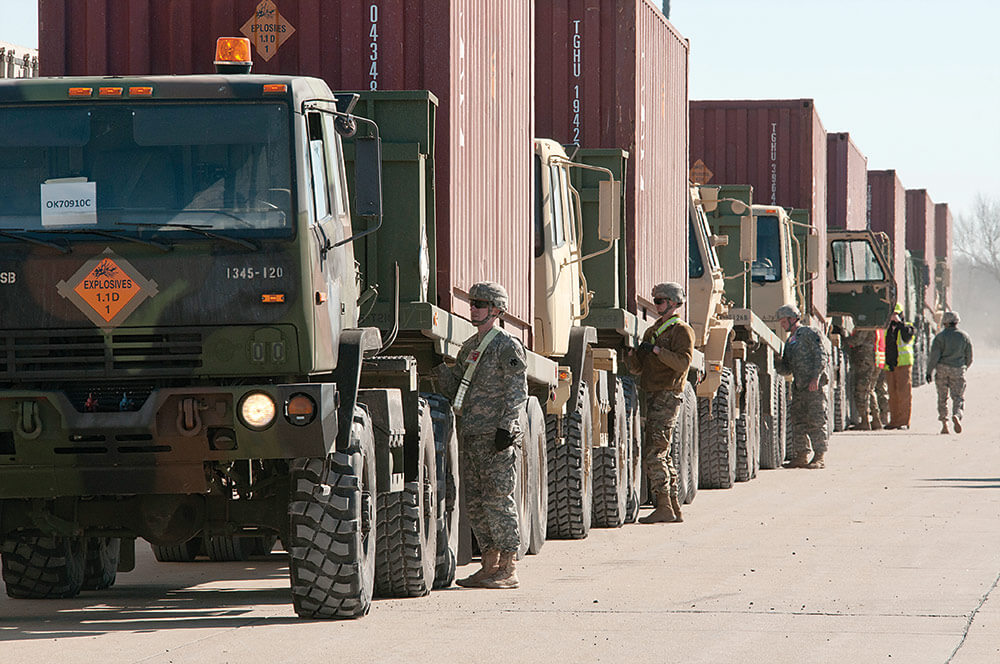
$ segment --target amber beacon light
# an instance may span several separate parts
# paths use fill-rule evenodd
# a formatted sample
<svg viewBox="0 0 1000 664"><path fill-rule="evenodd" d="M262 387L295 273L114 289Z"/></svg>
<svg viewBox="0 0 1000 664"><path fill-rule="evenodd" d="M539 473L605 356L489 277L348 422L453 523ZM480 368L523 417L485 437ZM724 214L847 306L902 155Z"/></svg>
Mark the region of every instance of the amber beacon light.
<svg viewBox="0 0 1000 664"><path fill-rule="evenodd" d="M249 38L221 37L217 40L215 60L214 62L217 74L245 74L250 73L252 62L250 51L251 46Z"/></svg>

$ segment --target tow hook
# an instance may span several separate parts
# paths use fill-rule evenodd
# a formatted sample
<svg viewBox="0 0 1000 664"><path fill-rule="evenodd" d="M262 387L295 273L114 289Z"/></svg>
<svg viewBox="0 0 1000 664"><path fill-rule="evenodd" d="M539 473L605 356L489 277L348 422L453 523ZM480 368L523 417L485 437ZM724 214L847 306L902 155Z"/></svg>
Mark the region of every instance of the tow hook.
<svg viewBox="0 0 1000 664"><path fill-rule="evenodd" d="M42 432L42 428L38 411L38 407L36 401L22 401L19 406L20 413L16 425L16 429L19 436L29 440L38 438Z"/></svg>
<svg viewBox="0 0 1000 664"><path fill-rule="evenodd" d="M206 404L199 400L194 398L185 398L178 403L178 414L176 423L179 432L182 436L191 437L198 435L202 430L202 423L200 415L200 411L207 408Z"/></svg>

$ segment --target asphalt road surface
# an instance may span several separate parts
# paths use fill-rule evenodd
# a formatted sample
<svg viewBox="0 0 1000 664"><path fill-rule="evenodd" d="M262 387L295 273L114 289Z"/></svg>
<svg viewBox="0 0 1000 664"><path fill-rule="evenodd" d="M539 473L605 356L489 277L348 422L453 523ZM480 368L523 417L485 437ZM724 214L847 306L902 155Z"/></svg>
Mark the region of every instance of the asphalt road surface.
<svg viewBox="0 0 1000 664"><path fill-rule="evenodd" d="M832 438L827 470L772 470L728 491L700 491L681 524L632 525L620 530L593 530L587 541L547 542L540 556L529 557L519 568L522 588L511 591L450 589L412 600L376 600L368 617L350 622L297 621L289 603L287 567L280 553L246 563L157 564L145 545L137 545L138 565L111 589L56 602L0 599L0 664L100 662L160 663L345 662L655 662L659 664L816 662L978 664L1000 662L1000 396L1000 360L979 359L970 373L965 432L939 436L933 386L915 390L911 432L839 433Z"/></svg>

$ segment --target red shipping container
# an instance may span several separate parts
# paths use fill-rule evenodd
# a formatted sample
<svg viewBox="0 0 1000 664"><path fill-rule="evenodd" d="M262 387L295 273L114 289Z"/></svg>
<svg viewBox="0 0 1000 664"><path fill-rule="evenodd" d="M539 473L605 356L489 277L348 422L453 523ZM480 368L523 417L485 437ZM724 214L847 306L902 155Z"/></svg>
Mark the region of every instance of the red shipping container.
<svg viewBox="0 0 1000 664"><path fill-rule="evenodd" d="M40 54L43 75L126 75L211 73L217 37L249 35L254 45L254 72L317 76L336 90L431 90L439 100L436 141L437 268L439 306L467 315L467 288L484 278L504 283L510 294L510 313L526 338L532 319L532 141L533 21L531 0L496 2L480 0L180 0L39 0Z"/></svg>
<svg viewBox="0 0 1000 664"><path fill-rule="evenodd" d="M690 121L690 158L692 178L703 183L722 184L748 184L754 187L755 203L805 209L819 237L821 247L826 245L827 211L827 137L812 99L794 100L732 100L692 101ZM824 318L826 310L826 261L821 259L817 277L812 283L810 308Z"/></svg>
<svg viewBox="0 0 1000 664"><path fill-rule="evenodd" d="M867 159L852 141L849 134L845 133L828 133L827 138L827 170L828 180L827 203L827 224L830 229L863 230L867 227Z"/></svg>
<svg viewBox="0 0 1000 664"><path fill-rule="evenodd" d="M935 256L936 262L944 263L950 271L952 263L953 218L947 203L940 203L935 205ZM943 294L943 302L951 304L951 285L950 280Z"/></svg>
<svg viewBox="0 0 1000 664"><path fill-rule="evenodd" d="M907 189L906 194L906 246L909 251L924 260L929 269L929 284L925 292L925 303L933 312L936 302L934 284L934 239L935 217L934 203L925 189Z"/></svg>
<svg viewBox="0 0 1000 664"><path fill-rule="evenodd" d="M538 135L587 148L621 148L630 153L626 182L627 210L625 232L628 310L641 313L642 308L653 309L650 292L654 284L668 280L687 283L687 219L688 43L650 0L558 0L536 2L536 50L535 117Z"/></svg>
<svg viewBox="0 0 1000 664"><path fill-rule="evenodd" d="M890 259L895 281L898 298L901 302L905 296L906 234L906 197L904 188L895 170L882 170L880 171L868 171L868 226L872 231L887 233L891 244Z"/></svg>

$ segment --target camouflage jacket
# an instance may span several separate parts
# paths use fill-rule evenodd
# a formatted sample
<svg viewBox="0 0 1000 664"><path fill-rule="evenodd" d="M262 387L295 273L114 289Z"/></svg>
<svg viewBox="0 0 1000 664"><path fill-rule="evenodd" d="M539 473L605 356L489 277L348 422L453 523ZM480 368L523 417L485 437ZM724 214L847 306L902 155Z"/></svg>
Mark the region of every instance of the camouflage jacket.
<svg viewBox="0 0 1000 664"><path fill-rule="evenodd" d="M852 364L867 367L874 367L876 363L876 332L873 330L857 330L845 339L851 360Z"/></svg>
<svg viewBox="0 0 1000 664"><path fill-rule="evenodd" d="M801 389L806 388L813 379L819 378L820 385L825 385L828 381L827 369L828 355L823 345L820 335L814 328L804 325L798 325L785 343L781 358L776 364L777 371L784 376L792 375L796 386Z"/></svg>
<svg viewBox="0 0 1000 664"><path fill-rule="evenodd" d="M640 386L645 391L656 391L667 390L677 393L682 392L692 362L694 343L694 332L688 324L678 319L676 323L670 325L657 336L656 331L663 323L664 319L657 319L644 333L642 341L652 343L660 349L660 353L648 353L641 351L630 352L626 359L630 372L640 376Z"/></svg>
<svg viewBox="0 0 1000 664"><path fill-rule="evenodd" d="M939 364L953 367L972 366L973 353L971 341L966 333L954 327L946 327L935 336L932 342L926 371L929 375Z"/></svg>
<svg viewBox="0 0 1000 664"><path fill-rule="evenodd" d="M499 327L498 332L484 351L478 363L463 401L459 427L463 435L493 434L498 428L514 433L518 430L518 416L527 399L526 356L523 344ZM439 365L435 371L441 393L454 402L459 386L467 368L467 359L480 345L480 337L478 333L463 343L454 366Z"/></svg>

